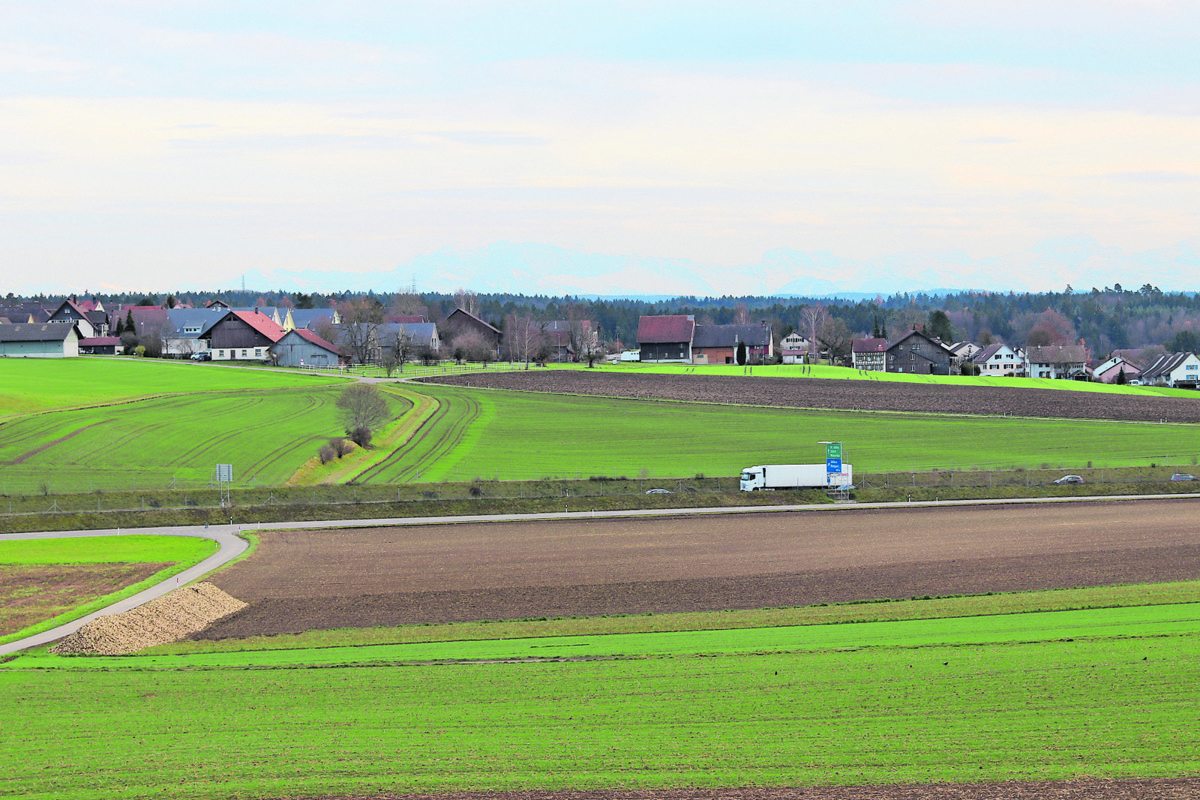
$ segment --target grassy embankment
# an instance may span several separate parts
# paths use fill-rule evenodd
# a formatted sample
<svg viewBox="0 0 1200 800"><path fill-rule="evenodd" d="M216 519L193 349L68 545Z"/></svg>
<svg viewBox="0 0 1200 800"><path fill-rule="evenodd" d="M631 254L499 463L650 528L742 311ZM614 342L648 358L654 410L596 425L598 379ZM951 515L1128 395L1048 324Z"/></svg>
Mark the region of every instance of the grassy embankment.
<svg viewBox="0 0 1200 800"><path fill-rule="evenodd" d="M13 733L0 743L7 789L28 797L220 797L393 791L834 784L1190 775L1200 770L1193 690L1200 671L1199 603L962 618L513 640L92 659L24 655L0 667L0 724ZM905 611L930 603L971 604L991 597L886 604Z"/></svg>
<svg viewBox="0 0 1200 800"><path fill-rule="evenodd" d="M214 552L215 544L208 539L143 535L124 535L44 540L0 539L0 633L0 643L16 640L73 620L125 598L197 564ZM38 620L35 624L16 629L24 621Z"/></svg>

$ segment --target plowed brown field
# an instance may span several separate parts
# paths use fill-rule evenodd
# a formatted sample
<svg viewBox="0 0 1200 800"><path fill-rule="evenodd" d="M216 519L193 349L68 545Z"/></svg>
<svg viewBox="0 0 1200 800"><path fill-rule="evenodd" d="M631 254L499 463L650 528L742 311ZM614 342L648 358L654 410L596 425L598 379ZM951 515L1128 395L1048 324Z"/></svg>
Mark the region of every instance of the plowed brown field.
<svg viewBox="0 0 1200 800"><path fill-rule="evenodd" d="M350 627L549 616L585 616L793 606L863 599L1009 591L1200 578L1200 533L1195 526L1200 500L1175 499L1138 502L772 513L745 515L413 526L378 529L266 531L255 555L212 579L220 588L251 605L202 633L212 638Z"/></svg>
<svg viewBox="0 0 1200 800"><path fill-rule="evenodd" d="M1048 418L1102 419L1136 421L1200 422L1200 398L1143 396L1048 389L949 385L861 380L651 374L572 370L541 370L533 371L482 373L426 379L433 382L491 388L620 397L784 407L988 415L1009 415Z"/></svg>

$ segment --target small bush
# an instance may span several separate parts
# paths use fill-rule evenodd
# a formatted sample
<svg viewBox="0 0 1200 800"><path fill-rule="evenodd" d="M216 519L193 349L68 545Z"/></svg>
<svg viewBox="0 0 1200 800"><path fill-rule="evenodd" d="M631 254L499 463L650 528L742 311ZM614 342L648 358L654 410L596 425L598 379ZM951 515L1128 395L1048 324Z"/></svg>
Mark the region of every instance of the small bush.
<svg viewBox="0 0 1200 800"><path fill-rule="evenodd" d="M422 497L427 500L434 500L439 498L438 492L434 491L425 491L422 493Z"/></svg>
<svg viewBox="0 0 1200 800"><path fill-rule="evenodd" d="M352 441L344 437L337 437L330 440L330 445L334 448L338 458L340 458L353 452L355 445Z"/></svg>
<svg viewBox="0 0 1200 800"><path fill-rule="evenodd" d="M350 439L361 448L369 448L372 436L372 432L368 428L360 426L348 432Z"/></svg>
<svg viewBox="0 0 1200 800"><path fill-rule="evenodd" d="M320 459L322 464L328 464L336 458L338 457L338 451L332 446L327 444L320 447L318 453Z"/></svg>
<svg viewBox="0 0 1200 800"><path fill-rule="evenodd" d="M479 498L484 496L484 492L482 486L477 485L473 485L469 487L469 493L471 497Z"/></svg>

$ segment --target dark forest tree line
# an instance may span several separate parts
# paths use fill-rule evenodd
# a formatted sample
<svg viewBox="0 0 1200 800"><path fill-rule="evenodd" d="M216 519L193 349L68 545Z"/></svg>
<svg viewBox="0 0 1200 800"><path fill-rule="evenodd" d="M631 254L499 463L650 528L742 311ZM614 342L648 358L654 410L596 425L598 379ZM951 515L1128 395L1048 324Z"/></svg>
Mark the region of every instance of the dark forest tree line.
<svg viewBox="0 0 1200 800"><path fill-rule="evenodd" d="M582 297L511 294L439 293L291 293L276 291L175 292L161 295L138 293L82 293L79 299L100 299L109 307L125 304L156 305L175 303L198 305L217 298L233 306L269 306L307 308L372 309L372 319L380 310L422 315L432 322L440 322L463 303L469 303L471 312L502 330L514 320L536 327L552 320L587 319L608 347L635 347L638 322L641 315L693 314L699 324L762 323L770 325L777 340L796 330L810 339L820 334L819 326L829 325L828 336L867 337L883 333L893 339L916 327L945 340L968 340L983 344L999 340L1015 346L1083 343L1093 355L1102 356L1114 350L1159 347L1169 351L1200 351L1200 297L1195 293L1163 292L1148 283L1133 291L1117 285L1081 292L1014 293L964 292L941 294L907 293L856 300L820 298L733 297L680 297L669 299L591 299ZM63 298L40 295L26 299L9 293L8 302L34 301L55 304Z"/></svg>

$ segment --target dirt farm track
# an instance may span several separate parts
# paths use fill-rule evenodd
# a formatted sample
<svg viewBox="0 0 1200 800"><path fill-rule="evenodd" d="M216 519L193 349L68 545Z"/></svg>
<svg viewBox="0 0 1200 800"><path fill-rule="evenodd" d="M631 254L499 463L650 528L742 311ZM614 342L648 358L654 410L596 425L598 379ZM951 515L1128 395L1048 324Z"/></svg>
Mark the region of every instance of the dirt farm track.
<svg viewBox="0 0 1200 800"><path fill-rule="evenodd" d="M375 529L267 531L255 555L212 578L214 584L250 606L199 634L206 639L336 628L551 616L591 616L793 606L824 602L1193 579L1200 577L1200 499L868 510L416 526Z"/></svg>

